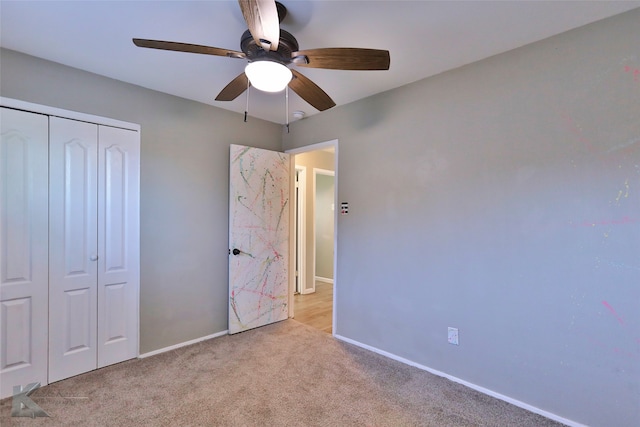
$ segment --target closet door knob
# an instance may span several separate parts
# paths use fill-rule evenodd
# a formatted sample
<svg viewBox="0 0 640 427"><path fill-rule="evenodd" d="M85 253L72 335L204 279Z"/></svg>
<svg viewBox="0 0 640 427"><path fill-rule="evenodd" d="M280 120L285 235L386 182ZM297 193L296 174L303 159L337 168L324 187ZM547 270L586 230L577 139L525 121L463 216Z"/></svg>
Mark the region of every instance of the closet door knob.
<svg viewBox="0 0 640 427"><path fill-rule="evenodd" d="M96 255L92 255L90 258L91 261L96 261L98 260L98 256Z"/></svg>

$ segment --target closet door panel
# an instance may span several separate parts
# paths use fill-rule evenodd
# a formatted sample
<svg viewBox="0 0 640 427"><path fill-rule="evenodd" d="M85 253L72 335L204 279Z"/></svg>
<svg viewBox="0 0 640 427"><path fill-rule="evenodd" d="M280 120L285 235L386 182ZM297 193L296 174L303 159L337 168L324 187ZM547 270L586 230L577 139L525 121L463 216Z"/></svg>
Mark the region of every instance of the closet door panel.
<svg viewBox="0 0 640 427"><path fill-rule="evenodd" d="M113 127L99 126L99 164L98 235L100 256L98 263L98 368L136 357L138 352L139 244L139 137L137 132Z"/></svg>
<svg viewBox="0 0 640 427"><path fill-rule="evenodd" d="M98 125L54 117L50 121L50 275L49 352L49 383L97 368L97 267L98 254L97 231L97 167Z"/></svg>
<svg viewBox="0 0 640 427"><path fill-rule="evenodd" d="M13 395L13 385L25 385L35 382L47 385L48 244L48 120L47 116L0 107L0 343L0 399Z"/></svg>

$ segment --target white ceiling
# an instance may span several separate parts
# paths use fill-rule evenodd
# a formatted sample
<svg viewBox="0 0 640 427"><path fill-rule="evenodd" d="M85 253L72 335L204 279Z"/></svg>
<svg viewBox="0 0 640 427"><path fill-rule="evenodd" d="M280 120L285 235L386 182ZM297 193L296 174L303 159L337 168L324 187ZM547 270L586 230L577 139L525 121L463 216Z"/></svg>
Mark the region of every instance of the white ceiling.
<svg viewBox="0 0 640 427"><path fill-rule="evenodd" d="M289 13L280 26L296 36L301 49L325 47L357 47L390 50L391 66L389 71L342 71L302 68L298 69L327 92L339 106L434 75L640 6L639 1L305 1L282 0ZM225 85L243 71L246 61L231 58L138 48L133 45L131 38L146 38L206 45L240 51L240 38L246 26L236 1L18 1L0 0L0 46L134 84L241 113L245 110L247 98L244 94L231 102L218 102L213 100ZM268 94L251 89L249 115L278 123L286 122L284 94ZM309 116L319 112L290 91L288 116L293 120L292 111L301 110Z"/></svg>

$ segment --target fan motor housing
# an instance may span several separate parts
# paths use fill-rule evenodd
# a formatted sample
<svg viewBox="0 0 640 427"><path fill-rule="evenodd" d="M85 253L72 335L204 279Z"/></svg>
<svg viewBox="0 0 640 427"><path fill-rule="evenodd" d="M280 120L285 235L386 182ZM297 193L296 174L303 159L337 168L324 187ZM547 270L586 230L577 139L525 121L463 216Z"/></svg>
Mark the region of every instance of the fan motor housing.
<svg viewBox="0 0 640 427"><path fill-rule="evenodd" d="M294 36L286 31L281 29L278 47L277 51L267 51L257 44L254 39L249 30L246 30L241 37L241 49L246 55L249 61L268 59L285 64L288 64L292 62L291 57L293 52L299 51L299 46L297 41Z"/></svg>

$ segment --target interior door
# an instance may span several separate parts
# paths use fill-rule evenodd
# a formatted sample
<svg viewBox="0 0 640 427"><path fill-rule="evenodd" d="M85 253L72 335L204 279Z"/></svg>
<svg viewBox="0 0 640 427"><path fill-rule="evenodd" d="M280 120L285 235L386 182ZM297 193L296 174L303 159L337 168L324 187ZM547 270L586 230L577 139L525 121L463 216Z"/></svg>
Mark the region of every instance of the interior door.
<svg viewBox="0 0 640 427"><path fill-rule="evenodd" d="M290 155L272 151L231 144L230 155L229 288L229 333L232 334L287 319L288 315L289 260L290 180Z"/></svg>
<svg viewBox="0 0 640 427"><path fill-rule="evenodd" d="M15 385L25 386L30 383L39 382L47 385L48 266L48 116L4 108L0 108L0 306L0 398L11 396Z"/></svg>
<svg viewBox="0 0 640 427"><path fill-rule="evenodd" d="M50 117L50 232L49 347L49 383L97 368L97 262L98 258L97 227L97 179L98 125L55 117Z"/></svg>

